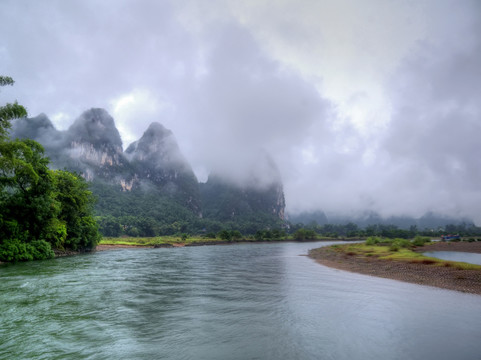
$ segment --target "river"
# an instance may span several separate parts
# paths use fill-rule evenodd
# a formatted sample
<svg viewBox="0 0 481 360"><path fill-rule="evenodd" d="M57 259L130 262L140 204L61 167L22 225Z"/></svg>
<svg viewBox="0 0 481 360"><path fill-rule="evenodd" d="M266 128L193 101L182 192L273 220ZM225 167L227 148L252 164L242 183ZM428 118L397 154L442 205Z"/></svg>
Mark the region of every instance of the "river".
<svg viewBox="0 0 481 360"><path fill-rule="evenodd" d="M0 266L0 359L306 359L481 359L481 296L468 294L345 272L321 266L306 256L308 250L327 243L277 243L154 249L123 249L45 261Z"/></svg>

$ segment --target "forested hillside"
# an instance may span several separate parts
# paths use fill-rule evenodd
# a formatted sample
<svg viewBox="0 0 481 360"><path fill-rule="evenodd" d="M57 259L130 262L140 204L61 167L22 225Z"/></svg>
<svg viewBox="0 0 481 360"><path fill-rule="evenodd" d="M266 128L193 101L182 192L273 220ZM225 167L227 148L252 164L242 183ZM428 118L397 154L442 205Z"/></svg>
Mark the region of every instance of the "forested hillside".
<svg viewBox="0 0 481 360"><path fill-rule="evenodd" d="M284 226L284 212L285 204L282 183L271 160L261 157L264 166L277 176L268 181L269 185L258 184L254 177L248 185L235 184L218 176L211 176L205 185L199 183L190 165L181 153L173 133L158 123L152 123L139 140L132 143L123 152L121 139L113 118L104 109L91 109L86 111L65 131L56 130L46 115L29 118L24 117L15 121L11 138L31 138L43 144L47 156L52 160L50 167L57 169L68 169L78 173L89 182L91 190L97 199L95 212L102 234L106 236L152 236L185 233L216 233L224 229L237 230L247 234L266 228L280 228Z"/></svg>

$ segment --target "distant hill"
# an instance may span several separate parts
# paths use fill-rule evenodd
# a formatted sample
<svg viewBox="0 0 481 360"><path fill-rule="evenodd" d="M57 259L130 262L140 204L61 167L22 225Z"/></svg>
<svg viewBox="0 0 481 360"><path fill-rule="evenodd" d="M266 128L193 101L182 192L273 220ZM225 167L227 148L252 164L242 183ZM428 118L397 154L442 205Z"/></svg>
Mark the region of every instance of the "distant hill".
<svg viewBox="0 0 481 360"><path fill-rule="evenodd" d="M323 225L330 224L339 225L351 223L355 224L361 228L364 228L370 225L394 225L401 229L409 229L414 226L419 230L435 230L444 228L448 225L459 225L461 224L474 225L472 219L451 217L446 216L429 212L418 218L406 216L397 216L383 217L378 213L371 211L366 211L360 214L351 216L327 214L319 210L299 213L295 214L288 214L288 220L294 224L300 223L307 224Z"/></svg>

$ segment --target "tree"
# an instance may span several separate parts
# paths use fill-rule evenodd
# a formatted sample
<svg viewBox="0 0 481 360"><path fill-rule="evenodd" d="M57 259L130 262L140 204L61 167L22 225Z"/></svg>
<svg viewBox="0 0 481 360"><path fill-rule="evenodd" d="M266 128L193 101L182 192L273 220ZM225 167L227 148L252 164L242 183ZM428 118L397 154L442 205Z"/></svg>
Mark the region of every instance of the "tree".
<svg viewBox="0 0 481 360"><path fill-rule="evenodd" d="M0 138L5 139L8 135L8 131L11 126L10 121L14 119L23 117L28 115L26 109L15 101L13 104L8 103L5 105L0 107ZM0 86L13 85L15 81L10 77L4 76L0 76Z"/></svg>
<svg viewBox="0 0 481 360"><path fill-rule="evenodd" d="M316 233L312 230L301 228L302 229L298 229L293 235L293 239L301 241L306 240L312 240L316 239Z"/></svg>
<svg viewBox="0 0 481 360"><path fill-rule="evenodd" d="M52 248L80 250L91 249L96 245L100 237L96 223L92 216L94 200L84 179L77 175L64 171L53 171L48 168L49 160L45 157L43 147L32 139L10 140L8 134L12 119L27 115L25 108L15 103L0 107L0 261L19 261L50 258L54 256ZM0 76L0 86L13 85L14 81L10 77Z"/></svg>
<svg viewBox="0 0 481 360"><path fill-rule="evenodd" d="M86 180L79 175L65 171L57 170L52 172L54 178L55 190L55 199L60 203L60 211L58 216L58 220L66 225L67 235L65 242L66 247L75 250L89 250L95 247L100 239L96 222L92 216L95 199L89 190Z"/></svg>
<svg viewBox="0 0 481 360"><path fill-rule="evenodd" d="M56 213L56 202L50 196L51 185L49 179L48 160L43 157L43 149L41 145L31 140L21 140L9 141L8 132L11 126L11 120L27 115L27 110L16 102L0 107L0 245L0 261L18 261L51 258L54 254L49 243L43 239L48 227L44 224L49 224L51 219ZM0 86L14 85L13 79L5 76L0 76Z"/></svg>
<svg viewBox="0 0 481 360"><path fill-rule="evenodd" d="M231 241L232 239L232 235L230 231L223 229L225 230L222 230L218 233L218 237L223 240L226 241Z"/></svg>
<svg viewBox="0 0 481 360"><path fill-rule="evenodd" d="M240 231L236 230L232 230L234 231L231 231L231 236L232 240L236 240L237 241L242 239L242 235Z"/></svg>

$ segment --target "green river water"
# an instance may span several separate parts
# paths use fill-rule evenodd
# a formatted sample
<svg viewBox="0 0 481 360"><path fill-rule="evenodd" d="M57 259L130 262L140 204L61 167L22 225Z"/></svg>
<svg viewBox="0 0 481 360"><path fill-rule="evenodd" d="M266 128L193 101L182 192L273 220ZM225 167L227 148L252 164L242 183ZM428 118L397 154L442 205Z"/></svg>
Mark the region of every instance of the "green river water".
<svg viewBox="0 0 481 360"><path fill-rule="evenodd" d="M0 266L0 359L313 359L481 359L481 296L404 283L335 270L319 265L305 255L310 248L322 246L327 243L278 243L274 244L249 244L161 249L123 249L45 261Z"/></svg>

